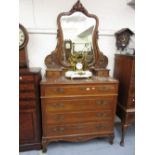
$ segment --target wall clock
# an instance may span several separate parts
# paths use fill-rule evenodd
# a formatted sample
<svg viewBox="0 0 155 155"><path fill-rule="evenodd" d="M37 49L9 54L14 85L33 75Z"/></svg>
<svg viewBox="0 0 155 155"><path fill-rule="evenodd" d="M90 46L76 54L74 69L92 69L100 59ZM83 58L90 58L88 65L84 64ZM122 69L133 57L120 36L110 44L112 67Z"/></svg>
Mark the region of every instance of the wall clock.
<svg viewBox="0 0 155 155"><path fill-rule="evenodd" d="M19 67L28 67L28 63L27 52L27 47L28 39L28 35L27 31L23 25L19 24Z"/></svg>
<svg viewBox="0 0 155 155"><path fill-rule="evenodd" d="M128 45L130 40L130 36L134 34L131 30L127 28L124 28L115 33L116 41L116 45L118 50L124 51L124 50Z"/></svg>

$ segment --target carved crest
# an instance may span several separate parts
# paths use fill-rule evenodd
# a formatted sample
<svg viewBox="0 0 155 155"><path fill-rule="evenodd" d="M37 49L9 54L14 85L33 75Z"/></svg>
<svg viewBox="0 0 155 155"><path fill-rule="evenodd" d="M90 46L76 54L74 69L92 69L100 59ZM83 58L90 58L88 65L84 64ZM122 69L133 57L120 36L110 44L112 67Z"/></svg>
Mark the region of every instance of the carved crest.
<svg viewBox="0 0 155 155"><path fill-rule="evenodd" d="M85 13L83 14L88 14L88 12L85 8L80 1L81 0L78 0L73 6L71 10L69 11L73 13L73 12L78 11Z"/></svg>

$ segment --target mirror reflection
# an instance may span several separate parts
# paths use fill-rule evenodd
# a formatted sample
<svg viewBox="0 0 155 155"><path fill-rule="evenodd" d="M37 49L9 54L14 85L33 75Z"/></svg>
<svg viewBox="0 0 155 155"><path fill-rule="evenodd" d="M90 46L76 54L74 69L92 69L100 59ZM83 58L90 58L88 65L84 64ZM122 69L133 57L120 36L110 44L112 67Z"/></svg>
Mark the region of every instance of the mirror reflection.
<svg viewBox="0 0 155 155"><path fill-rule="evenodd" d="M94 53L92 40L93 36L93 33L95 28L96 22L94 18L91 18L84 15L84 14L80 12L76 12L71 15L67 16L62 16L60 20L63 34L63 48L62 61L70 63L70 57L72 56L76 57L79 62L84 60L84 58L87 63L88 64L92 63L94 59Z"/></svg>

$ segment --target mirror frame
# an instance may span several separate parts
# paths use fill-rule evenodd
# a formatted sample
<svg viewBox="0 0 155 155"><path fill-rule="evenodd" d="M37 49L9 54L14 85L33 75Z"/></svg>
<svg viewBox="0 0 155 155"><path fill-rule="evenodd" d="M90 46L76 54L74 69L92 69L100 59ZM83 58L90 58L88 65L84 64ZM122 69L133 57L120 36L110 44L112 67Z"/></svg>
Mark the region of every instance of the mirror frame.
<svg viewBox="0 0 155 155"><path fill-rule="evenodd" d="M63 32L61 24L61 17L63 16L67 16L71 15L76 12L80 12L84 14L84 15L88 17L93 18L95 19L96 23L92 36L92 41L94 53L94 58L93 62L88 65L88 67L95 65L95 64L98 60L99 56L99 49L97 41L98 39L98 31L99 21L97 16L93 14L90 14L84 7L80 1L81 0L78 0L73 6L71 10L68 12L63 12L58 15L57 22L58 27L57 38L58 39L56 51L55 51L57 55L58 61L62 66L66 67L70 67L70 64L66 62L67 63L63 63L61 59L62 57L63 51L64 53L63 44L64 40L63 39Z"/></svg>

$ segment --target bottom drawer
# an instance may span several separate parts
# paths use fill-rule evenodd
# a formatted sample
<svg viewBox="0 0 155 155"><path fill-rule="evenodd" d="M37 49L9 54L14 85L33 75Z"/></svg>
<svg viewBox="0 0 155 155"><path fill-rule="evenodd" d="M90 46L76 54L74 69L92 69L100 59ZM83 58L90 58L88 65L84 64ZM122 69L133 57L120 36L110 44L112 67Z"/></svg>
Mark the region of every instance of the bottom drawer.
<svg viewBox="0 0 155 155"><path fill-rule="evenodd" d="M47 128L47 135L50 136L59 136L64 135L81 134L98 133L105 133L112 132L113 130L113 125L108 122L103 122L105 123L99 122L97 123L82 123L78 124L62 125L58 125L56 126L52 125L48 125Z"/></svg>

